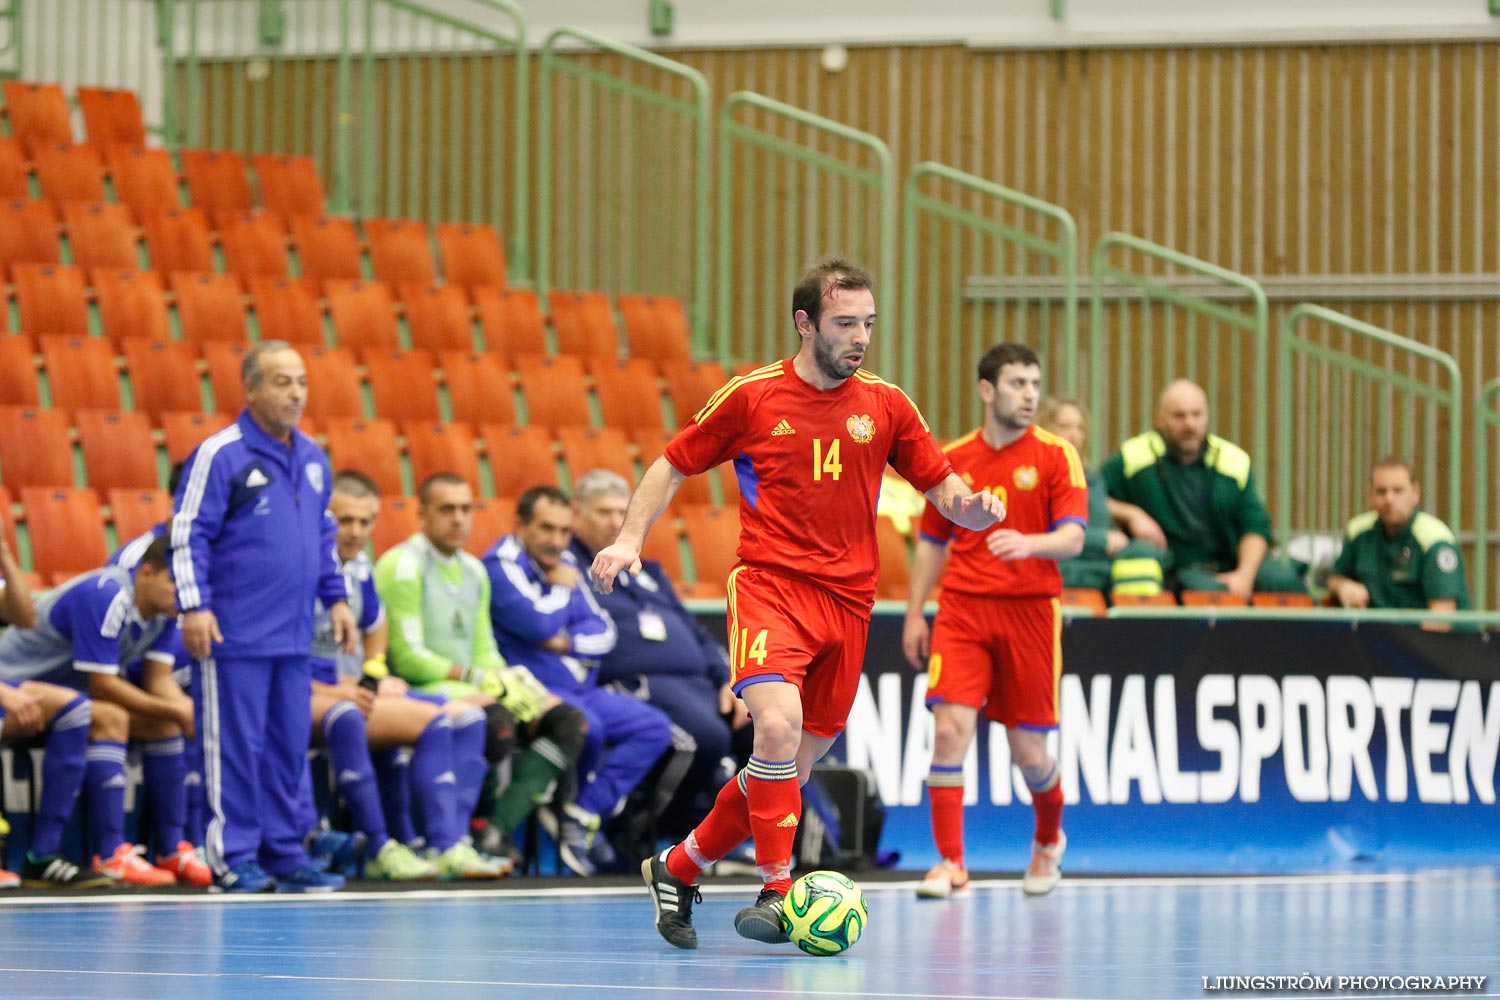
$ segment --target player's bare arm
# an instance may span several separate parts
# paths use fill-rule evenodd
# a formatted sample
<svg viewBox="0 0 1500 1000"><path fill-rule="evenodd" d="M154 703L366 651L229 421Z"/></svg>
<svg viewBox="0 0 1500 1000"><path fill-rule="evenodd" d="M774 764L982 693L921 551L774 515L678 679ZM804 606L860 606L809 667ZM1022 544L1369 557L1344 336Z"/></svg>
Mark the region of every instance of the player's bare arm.
<svg viewBox="0 0 1500 1000"><path fill-rule="evenodd" d="M926 670L930 653L930 627L926 621L925 605L942 574L948 558L948 546L919 537L911 569L909 595L903 630L902 643L904 656L916 670Z"/></svg>
<svg viewBox="0 0 1500 1000"><path fill-rule="evenodd" d="M1086 533L1082 525L1069 521L1045 533L1027 534L1004 528L998 529L987 536L986 544L992 554L1004 560L1031 558L1062 560L1076 557L1082 550Z"/></svg>
<svg viewBox="0 0 1500 1000"><path fill-rule="evenodd" d="M664 511L686 477L663 457L657 459L647 471L631 498L621 530L615 542L598 552L590 570L590 576L595 587L602 593L611 593L617 573L626 569L635 574L640 571L640 552L646 535Z"/></svg>
<svg viewBox="0 0 1500 1000"><path fill-rule="evenodd" d="M956 474L951 474L925 494L942 514L954 523L971 530L982 530L1004 520L1006 513L1005 504L994 494L986 491L972 492L967 484Z"/></svg>

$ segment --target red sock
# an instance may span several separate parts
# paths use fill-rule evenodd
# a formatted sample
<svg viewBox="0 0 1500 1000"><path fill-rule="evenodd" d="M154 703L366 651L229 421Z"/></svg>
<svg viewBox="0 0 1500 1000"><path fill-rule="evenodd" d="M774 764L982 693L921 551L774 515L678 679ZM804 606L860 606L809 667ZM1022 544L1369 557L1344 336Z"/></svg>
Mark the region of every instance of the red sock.
<svg viewBox="0 0 1500 1000"><path fill-rule="evenodd" d="M747 770L746 791L749 808L750 828L755 844L757 866L766 887L785 893L790 889L790 863L793 845L802 809L802 802L795 761L769 762L753 756Z"/></svg>
<svg viewBox="0 0 1500 1000"><path fill-rule="evenodd" d="M717 861L751 836L751 823L746 795L741 785L744 775L740 773L731 778L721 789L710 812L685 841L673 847L667 858L667 868L673 876L686 884L693 884L701 873L702 866L689 853L689 845L704 864Z"/></svg>
<svg viewBox="0 0 1500 1000"><path fill-rule="evenodd" d="M1060 783L1060 771L1054 763L1053 771L1049 781L1043 784L1043 790L1032 789L1031 791L1036 821L1034 842L1045 845L1055 844L1059 838L1064 799Z"/></svg>
<svg viewBox="0 0 1500 1000"><path fill-rule="evenodd" d="M957 786L929 786L928 790L931 807L931 820L934 842L941 857L959 864L963 865L963 805L964 789L961 784Z"/></svg>

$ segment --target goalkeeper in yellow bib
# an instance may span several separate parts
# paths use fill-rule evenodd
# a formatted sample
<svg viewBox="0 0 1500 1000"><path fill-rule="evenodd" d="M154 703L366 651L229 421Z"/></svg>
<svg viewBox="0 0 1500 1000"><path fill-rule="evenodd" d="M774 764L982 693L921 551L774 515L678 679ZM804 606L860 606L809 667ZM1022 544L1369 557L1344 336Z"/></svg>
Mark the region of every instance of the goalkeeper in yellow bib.
<svg viewBox="0 0 1500 1000"><path fill-rule="evenodd" d="M480 847L517 857L510 838L548 788L576 760L585 742L583 714L554 696L523 667L507 665L496 645L489 614L491 584L481 561L463 550L472 530L474 496L468 483L452 473L437 473L423 482L418 493L421 531L387 551L377 562L374 581L389 621L388 663L390 670L420 692L468 701L485 713L488 721L485 755L490 775L518 742L526 748L514 762L510 784L494 798L486 813L497 836ZM477 794L459 805L472 813L477 803Z"/></svg>

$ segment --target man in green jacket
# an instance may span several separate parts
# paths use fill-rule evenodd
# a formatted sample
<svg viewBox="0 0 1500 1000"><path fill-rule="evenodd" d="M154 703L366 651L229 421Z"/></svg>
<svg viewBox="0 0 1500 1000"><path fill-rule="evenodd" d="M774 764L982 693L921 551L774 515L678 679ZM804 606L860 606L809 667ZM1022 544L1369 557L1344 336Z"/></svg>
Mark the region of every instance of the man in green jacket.
<svg viewBox="0 0 1500 1000"><path fill-rule="evenodd" d="M1138 506L1144 516L1126 527L1135 538L1163 537L1177 587L1188 590L1227 590L1247 600L1254 591L1299 592L1306 590L1300 577L1286 560L1267 558L1273 536L1270 518L1258 493L1248 453L1231 442L1208 433L1208 404L1205 390L1189 380L1179 380L1169 384L1158 399L1154 430L1127 440L1102 466L1110 498Z"/></svg>

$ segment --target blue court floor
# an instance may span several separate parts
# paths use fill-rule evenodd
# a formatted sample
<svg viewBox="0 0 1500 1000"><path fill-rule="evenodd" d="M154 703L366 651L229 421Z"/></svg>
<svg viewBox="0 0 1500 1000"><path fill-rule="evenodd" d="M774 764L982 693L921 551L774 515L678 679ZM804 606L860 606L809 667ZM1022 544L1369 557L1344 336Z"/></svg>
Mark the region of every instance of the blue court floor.
<svg viewBox="0 0 1500 1000"><path fill-rule="evenodd" d="M350 894L317 898L130 897L0 900L0 998L127 998L380 998L384 1000L683 997L959 998L1209 998L1202 977L1266 975L1488 976L1479 990L1426 992L1424 996L1500 996L1500 869L1473 868L1398 874L1243 879L1067 879L1051 898L1025 899L1013 880L980 884L964 899L918 902L909 883L868 885L870 923L864 939L843 957L817 958L736 938L730 920L754 889L710 885L696 914L702 946L695 952L675 951L656 936L646 893L637 885L618 888ZM1239 995L1392 997L1412 994L1376 988L1355 993L1275 991Z"/></svg>

